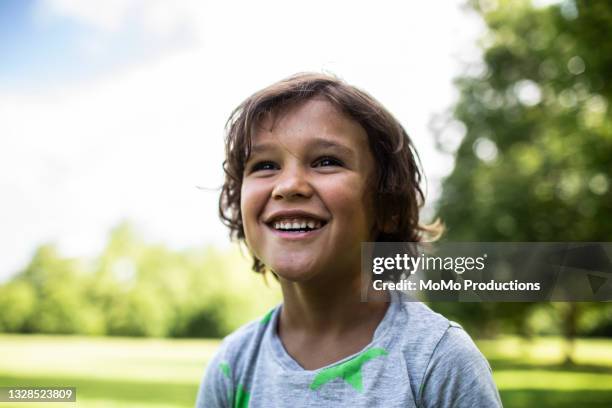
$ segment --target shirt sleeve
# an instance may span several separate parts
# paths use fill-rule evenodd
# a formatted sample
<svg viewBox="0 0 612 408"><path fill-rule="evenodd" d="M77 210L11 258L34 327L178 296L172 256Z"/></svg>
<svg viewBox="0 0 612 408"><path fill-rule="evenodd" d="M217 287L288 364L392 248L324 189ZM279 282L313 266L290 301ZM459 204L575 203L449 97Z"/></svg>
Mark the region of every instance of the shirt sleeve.
<svg viewBox="0 0 612 408"><path fill-rule="evenodd" d="M205 373L198 391L195 408L231 408L232 398L232 373L228 362L224 360L225 354L225 348L223 343L218 352L209 363L206 368Z"/></svg>
<svg viewBox="0 0 612 408"><path fill-rule="evenodd" d="M419 394L420 407L502 407L500 396L493 379L491 369L487 361L466 332L459 325L452 323L449 327L434 350L423 379Z"/></svg>

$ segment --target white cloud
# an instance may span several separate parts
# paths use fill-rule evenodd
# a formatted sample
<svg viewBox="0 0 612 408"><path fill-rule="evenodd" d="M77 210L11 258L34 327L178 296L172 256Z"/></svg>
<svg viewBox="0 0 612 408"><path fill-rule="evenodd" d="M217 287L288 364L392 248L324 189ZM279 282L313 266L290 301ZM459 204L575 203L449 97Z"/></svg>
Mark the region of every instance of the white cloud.
<svg viewBox="0 0 612 408"><path fill-rule="evenodd" d="M137 28L149 33L160 35L169 35L179 30L194 30L201 22L203 7L204 2L196 0L183 0L172 2L165 0L105 0L101 2L82 0L40 0L38 9L39 17L46 18L62 17L76 20L85 25L110 33L115 33L128 28L132 29Z"/></svg>
<svg viewBox="0 0 612 408"><path fill-rule="evenodd" d="M135 219L149 237L177 246L192 245L206 241L224 244L227 234L217 217L217 193L200 190L195 186L216 187L221 183L222 139L224 121L232 109L252 91L299 70L329 70L373 94L399 118L417 143L435 197L438 180L448 171L448 157L437 153L427 125L432 114L444 110L453 100L452 78L463 60L475 57L473 43L482 26L477 20L461 13L458 8L431 2L414 3L383 1L374 8L370 2L312 2L299 8L282 1L201 3L197 2L126 1L94 2L63 0L44 0L54 11L104 30L117 31L133 17L149 30L164 34L181 27L180 21L189 21L200 41L188 48L111 73L93 81L68 83L35 91L0 93L0 182L3 211L0 215L0 247L5 251L0 260L0 278L26 262L34 246L45 240L57 240L66 253L77 255L95 252L104 241L109 228L124 218Z"/></svg>
<svg viewBox="0 0 612 408"><path fill-rule="evenodd" d="M134 6L137 1L133 0L105 0L103 3L91 1L73 0L40 0L38 13L43 17L53 17L57 16L75 19L81 22L106 31L118 31L125 20L130 9Z"/></svg>

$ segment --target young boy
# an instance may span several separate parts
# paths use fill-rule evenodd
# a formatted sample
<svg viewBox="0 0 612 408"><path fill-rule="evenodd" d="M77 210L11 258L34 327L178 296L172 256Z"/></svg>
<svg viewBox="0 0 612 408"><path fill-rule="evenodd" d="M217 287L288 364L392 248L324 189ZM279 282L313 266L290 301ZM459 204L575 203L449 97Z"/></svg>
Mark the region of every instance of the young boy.
<svg viewBox="0 0 612 408"><path fill-rule="evenodd" d="M279 280L284 301L262 319L244 326L226 338L208 367L198 394L196 407L494 407L502 405L487 362L462 328L418 302L403 302L398 293L389 294L390 302L361 302L361 243L379 241L417 242L437 232L436 226L419 226L418 212L423 200L419 171L410 139L392 115L369 95L331 76L316 74L299 74L263 89L244 101L230 117L226 142L225 180L220 199L220 213L233 238L245 241L253 258L253 269L261 274L269 271Z"/></svg>

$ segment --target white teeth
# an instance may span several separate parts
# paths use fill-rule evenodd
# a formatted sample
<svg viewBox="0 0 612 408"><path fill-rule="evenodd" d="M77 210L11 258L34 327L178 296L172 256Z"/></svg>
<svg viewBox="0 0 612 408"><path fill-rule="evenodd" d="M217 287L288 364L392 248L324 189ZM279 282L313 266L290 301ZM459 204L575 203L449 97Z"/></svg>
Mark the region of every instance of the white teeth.
<svg viewBox="0 0 612 408"><path fill-rule="evenodd" d="M273 227L278 230L297 230L309 228L310 229L317 229L321 227L322 223L317 220L309 220L293 219L295 220L277 221L273 222Z"/></svg>

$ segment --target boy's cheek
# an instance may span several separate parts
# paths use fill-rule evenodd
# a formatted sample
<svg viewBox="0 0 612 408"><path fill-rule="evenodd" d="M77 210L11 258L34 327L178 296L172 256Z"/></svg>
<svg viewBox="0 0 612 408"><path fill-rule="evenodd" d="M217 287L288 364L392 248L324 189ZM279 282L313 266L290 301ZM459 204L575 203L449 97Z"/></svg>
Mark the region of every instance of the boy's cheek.
<svg viewBox="0 0 612 408"><path fill-rule="evenodd" d="M253 245L261 234L260 228L266 227L264 224L259 222L265 205L265 200L262 200L261 197L255 194L250 189L244 189L241 193L241 216L243 229L245 238L244 240L247 246L252 252L256 251L256 245Z"/></svg>
<svg viewBox="0 0 612 408"><path fill-rule="evenodd" d="M349 180L339 185L329 187L327 195L329 204L343 210L352 209L356 211L364 209L369 212L368 209L372 208L373 206L374 199L372 191L367 191L365 184L357 180Z"/></svg>
<svg viewBox="0 0 612 408"><path fill-rule="evenodd" d="M261 213L265 204L265 200L267 196L265 187L256 185L256 183L244 183L241 189L241 198L240 205L243 225L247 225L248 222L257 221L257 218Z"/></svg>
<svg viewBox="0 0 612 408"><path fill-rule="evenodd" d="M244 221L244 215L243 217L244 243L247 247L250 252L259 258L260 256L257 246L257 242L256 238L259 234L255 231L254 232L252 227Z"/></svg>

